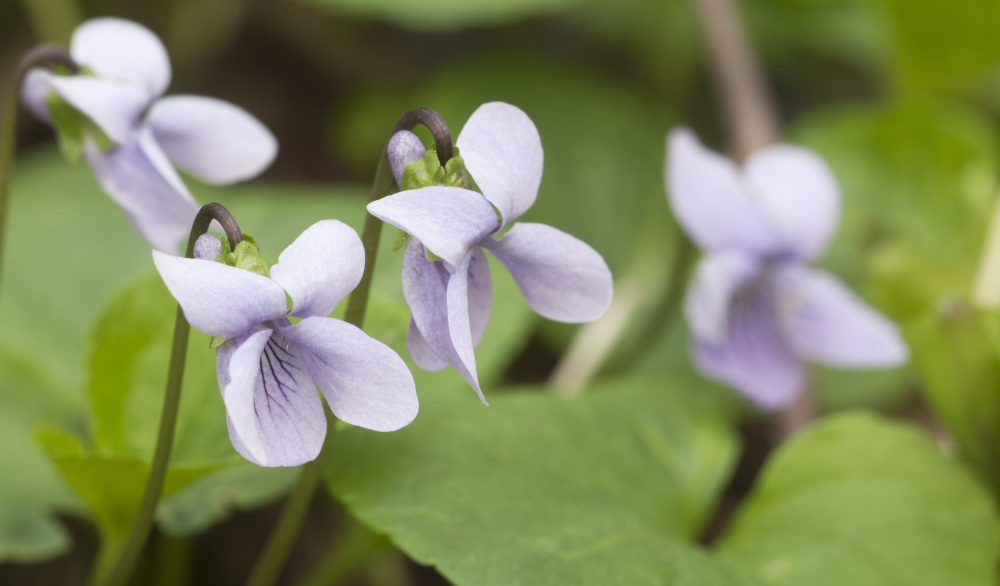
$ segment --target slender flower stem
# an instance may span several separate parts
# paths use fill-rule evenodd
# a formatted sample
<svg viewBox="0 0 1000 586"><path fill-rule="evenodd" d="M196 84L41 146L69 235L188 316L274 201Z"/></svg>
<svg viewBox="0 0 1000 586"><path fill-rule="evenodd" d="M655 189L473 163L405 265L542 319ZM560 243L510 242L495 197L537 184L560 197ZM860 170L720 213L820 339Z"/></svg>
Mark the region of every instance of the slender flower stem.
<svg viewBox="0 0 1000 586"><path fill-rule="evenodd" d="M269 586L275 582L289 555L303 523L312 498L318 487L322 476L323 460L330 444L336 421L327 410L328 431L323 447L316 459L304 465L298 484L290 495L275 528L248 579L247 586ZM368 213L361 237L365 253L365 264L362 279L349 297L344 320L361 329L363 323L382 225L380 220ZM420 123L428 128L434 137L437 155L442 166L453 156L453 142L447 126L441 117L430 108L418 107L403 114L389 134L389 138L401 130L411 130ZM387 146L381 156L374 180L370 202L395 192L395 182L388 159Z"/></svg>
<svg viewBox="0 0 1000 586"><path fill-rule="evenodd" d="M166 388L157 443L140 509L117 561L108 578L103 583L107 586L123 586L129 578L149 536L158 502L161 495L168 468L179 407L190 327L178 305ZM194 244L198 237L205 233L213 219L219 221L225 230L232 250L243 238L240 229L226 208L219 203L211 203L202 207L195 218L189 238L186 254L186 258L194 258Z"/></svg>
<svg viewBox="0 0 1000 586"><path fill-rule="evenodd" d="M21 59L11 74L5 91L2 114L0 114L0 269L2 269L3 246L7 212L7 194L15 147L19 91L26 75L31 69L42 66L61 65L76 73L80 69L65 49L56 45L42 44L28 51Z"/></svg>

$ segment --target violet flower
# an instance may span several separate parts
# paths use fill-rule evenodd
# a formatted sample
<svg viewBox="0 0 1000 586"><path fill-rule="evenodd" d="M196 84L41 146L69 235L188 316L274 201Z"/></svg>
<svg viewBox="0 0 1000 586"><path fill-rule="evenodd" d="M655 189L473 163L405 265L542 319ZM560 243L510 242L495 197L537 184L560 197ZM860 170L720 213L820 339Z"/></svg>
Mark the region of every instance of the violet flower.
<svg viewBox="0 0 1000 586"><path fill-rule="evenodd" d="M692 350L696 365L705 375L734 387L762 409L777 409L790 403L807 385L806 361L841 368L875 368L896 366L907 360L908 350L892 323L856 298L835 276L807 265L823 252L839 221L840 196L837 182L823 160L807 149L783 144L766 147L751 154L741 167L702 146L691 131L679 128L670 133L665 173L670 203L680 224L694 242L706 252L686 295L685 312L693 338Z"/></svg>
<svg viewBox="0 0 1000 586"><path fill-rule="evenodd" d="M510 271L530 308L548 319L576 323L600 318L610 304L613 286L611 274L602 257L587 244L553 227L536 223L519 222L498 238L493 238L534 203L541 180L543 155L539 134L526 114L510 104L495 102L481 105L470 117L455 143L470 175L482 193L459 187L430 186L401 192L368 204L368 212L412 235L406 247L402 271L403 294L412 314L407 337L408 350L415 364L426 370L439 370L451 364L466 380L485 403L478 379L473 348L480 341L489 316L492 292L485 248ZM402 166L423 154L407 133L399 133L390 148L390 159L399 178ZM429 260L427 250L441 260Z"/></svg>
<svg viewBox="0 0 1000 586"><path fill-rule="evenodd" d="M413 378L402 359L388 347L347 322L325 316L361 281L365 253L356 232L337 220L325 220L308 227L280 256L269 277L204 258L187 259L153 251L153 260L168 289L178 301L190 325L208 335L226 339L217 349L217 375L226 409L231 443L245 458L261 466L294 466L314 459L322 447L327 425L321 400L315 390L318 385L335 416L348 423L378 431L393 431L406 425L416 417L418 405ZM222 249L211 235L203 235L195 247L197 255L211 255ZM293 324L286 318L290 315L302 320ZM287 308L286 295L291 299L292 309Z"/></svg>
<svg viewBox="0 0 1000 586"><path fill-rule="evenodd" d="M81 118L74 123L82 126L83 154L102 189L120 206L132 224L154 248L174 253L188 231L199 208L171 163L211 184L226 184L257 176L273 160L278 146L272 134L249 113L227 102L200 96L174 96L160 99L171 79L171 68L164 46L152 32L137 23L115 18L101 18L85 21L73 32L69 54L85 71L77 75L59 75L43 68L30 71L21 89L25 105L44 121L53 124L55 115L49 107L53 95Z"/></svg>

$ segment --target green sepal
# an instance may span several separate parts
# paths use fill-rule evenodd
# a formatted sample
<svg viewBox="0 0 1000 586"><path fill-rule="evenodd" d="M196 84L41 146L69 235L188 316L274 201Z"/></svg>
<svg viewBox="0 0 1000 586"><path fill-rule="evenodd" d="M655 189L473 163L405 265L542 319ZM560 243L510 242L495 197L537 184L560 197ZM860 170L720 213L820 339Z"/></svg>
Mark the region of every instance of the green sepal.
<svg viewBox="0 0 1000 586"><path fill-rule="evenodd" d="M269 277L269 273L267 265L261 255L258 247L252 239L246 238L238 244L234 250L236 262L235 266L265 277Z"/></svg>
<svg viewBox="0 0 1000 586"><path fill-rule="evenodd" d="M85 117L77 110L64 101L54 92L50 91L45 98L57 139L60 151L66 160L74 164L79 162L82 157L84 134L84 123Z"/></svg>
<svg viewBox="0 0 1000 586"><path fill-rule="evenodd" d="M405 167L401 177L402 181L401 189L405 190L411 190L429 186L440 185L444 177L444 171L441 166L436 153L434 150L427 150L422 158L416 161L411 162Z"/></svg>
<svg viewBox="0 0 1000 586"><path fill-rule="evenodd" d="M431 251L428 248L424 247L425 252L425 256L429 262L443 261L444 259Z"/></svg>
<svg viewBox="0 0 1000 586"><path fill-rule="evenodd" d="M397 251L404 247L408 242L411 236L403 230L398 230L397 238L394 242L392 247L392 251Z"/></svg>
<svg viewBox="0 0 1000 586"><path fill-rule="evenodd" d="M445 163L444 172L444 177L442 185L452 187L458 187L471 190L475 188L474 183L465 166L464 161L457 153Z"/></svg>
<svg viewBox="0 0 1000 586"><path fill-rule="evenodd" d="M212 337L210 341L210 348L214 349L218 347L226 341L226 337Z"/></svg>

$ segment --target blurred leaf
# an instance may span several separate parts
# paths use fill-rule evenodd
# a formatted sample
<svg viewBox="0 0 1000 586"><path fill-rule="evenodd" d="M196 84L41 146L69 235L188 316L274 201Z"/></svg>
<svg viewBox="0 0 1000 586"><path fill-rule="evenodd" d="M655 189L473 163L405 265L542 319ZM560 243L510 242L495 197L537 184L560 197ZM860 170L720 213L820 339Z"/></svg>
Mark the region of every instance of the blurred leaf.
<svg viewBox="0 0 1000 586"><path fill-rule="evenodd" d="M544 393L493 394L490 408L483 407L466 388L421 395L422 412L413 424L397 433L381 434L351 428L337 435L328 487L363 522L384 533L418 562L435 565L453 583L483 586L494 584L725 584L736 583L693 544L736 457L736 441L717 410L689 390L650 380L616 384L571 400Z"/></svg>
<svg viewBox="0 0 1000 586"><path fill-rule="evenodd" d="M911 586L938 586L944 584L991 585L996 583L997 551L1000 546L1000 524L989 496L962 466L943 457L934 444L917 428L866 414L851 414L832 417L818 423L783 446L768 463L758 483L718 549L722 558L762 584L808 586L907 584Z"/></svg>
<svg viewBox="0 0 1000 586"><path fill-rule="evenodd" d="M475 26L504 24L526 18L557 13L583 3L583 0L479 0L472 2L457 0L300 0L321 6L340 13L360 17L383 19L404 28L434 31L443 31Z"/></svg>

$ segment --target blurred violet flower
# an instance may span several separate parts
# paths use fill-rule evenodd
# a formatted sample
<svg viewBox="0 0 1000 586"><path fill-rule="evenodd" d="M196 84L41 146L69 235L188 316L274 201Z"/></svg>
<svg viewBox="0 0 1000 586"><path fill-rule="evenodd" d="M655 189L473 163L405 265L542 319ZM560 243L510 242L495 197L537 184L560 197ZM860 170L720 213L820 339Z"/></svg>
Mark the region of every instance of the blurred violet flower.
<svg viewBox="0 0 1000 586"><path fill-rule="evenodd" d="M137 23L115 18L99 18L84 22L75 30L70 43L70 55L85 70L77 75L59 75L43 68L30 71L22 87L22 98L29 109L44 121L53 125L55 114L49 109L52 94L86 118L91 129L84 128L83 153L102 189L119 205L136 229L157 249L174 253L190 229L198 207L171 162L209 184L225 184L251 178L267 167L274 158L278 147L273 135L254 116L227 102L200 96L174 96L160 99L171 79L171 68L164 46L152 32ZM94 136L94 129L104 136Z"/></svg>
<svg viewBox="0 0 1000 586"><path fill-rule="evenodd" d="M493 238L534 203L542 177L543 155L539 134L529 117L515 106L495 101L480 106L466 123L456 142L469 174L482 193L459 187L433 186L403 191L368 204L368 212L412 235L406 247L402 271L403 294L412 313L407 338L409 354L416 365L426 370L439 370L451 364L466 380L485 403L478 379L473 348L479 343L489 317L492 293L490 275L483 248L489 251L509 270L530 308L548 319L574 323L590 321L599 318L611 303L613 279L603 258L587 244L553 227L536 223L519 222L498 238ZM420 158L424 149L412 134L404 131L392 137L388 154L398 181L406 164ZM439 260L429 260L427 250Z"/></svg>
<svg viewBox="0 0 1000 586"><path fill-rule="evenodd" d="M685 312L693 338L693 354L696 365L707 376L733 386L764 410L778 409L792 402L808 383L804 361L845 368L879 368L899 365L907 360L908 350L892 323L859 300L835 276L808 266L825 248L839 221L840 196L837 182L823 160L807 149L783 144L766 147L751 154L741 168L728 159L703 147L691 131L681 128L670 132L665 173L670 205L685 232L705 253L685 299Z"/></svg>
<svg viewBox="0 0 1000 586"><path fill-rule="evenodd" d="M308 227L279 257L268 277L205 258L188 259L153 251L153 260L168 289L178 301L190 325L208 335L226 339L217 349L217 375L226 409L231 442L240 455L261 466L295 466L314 459L321 449L327 425L321 400L315 390L318 385L335 416L348 423L378 431L394 431L413 421L419 408L413 378L402 359L388 347L346 322L325 316L361 281L365 253L356 232L337 220L325 220ZM213 236L203 235L195 246L199 256L222 250ZM302 320L293 324L286 318L290 315ZM286 295L291 299L292 309L288 310Z"/></svg>

